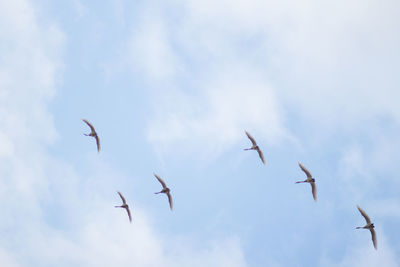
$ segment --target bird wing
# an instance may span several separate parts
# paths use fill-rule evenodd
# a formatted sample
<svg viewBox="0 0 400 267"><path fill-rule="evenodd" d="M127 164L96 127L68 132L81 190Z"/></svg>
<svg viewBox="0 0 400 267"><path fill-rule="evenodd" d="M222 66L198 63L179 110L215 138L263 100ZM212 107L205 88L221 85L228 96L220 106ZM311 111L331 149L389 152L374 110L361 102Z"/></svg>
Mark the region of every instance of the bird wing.
<svg viewBox="0 0 400 267"><path fill-rule="evenodd" d="M265 164L266 164L264 156L262 151L258 148L257 151L261 160L265 166Z"/></svg>
<svg viewBox="0 0 400 267"><path fill-rule="evenodd" d="M129 220L131 223L132 221L131 214L129 208L127 208L129 207L125 208L128 214Z"/></svg>
<svg viewBox="0 0 400 267"><path fill-rule="evenodd" d="M126 205L126 201L123 195L118 191L117 192L122 200L124 205L125 203Z"/></svg>
<svg viewBox="0 0 400 267"><path fill-rule="evenodd" d="M170 207L171 210L173 210L173 202L171 194L168 192L167 194Z"/></svg>
<svg viewBox="0 0 400 267"><path fill-rule="evenodd" d="M361 214L365 219L367 223L368 224L372 223L371 222L369 217L363 209L358 206L357 207Z"/></svg>
<svg viewBox="0 0 400 267"><path fill-rule="evenodd" d="M91 129L91 131L95 133L96 132L94 127L88 120L84 119L82 119Z"/></svg>
<svg viewBox="0 0 400 267"><path fill-rule="evenodd" d="M167 187L165 183L161 178L161 177L154 173L153 172L154 175L161 184L162 184L163 188L166 188Z"/></svg>
<svg viewBox="0 0 400 267"><path fill-rule="evenodd" d="M254 138L246 131L245 132L247 136L255 147L257 144Z"/></svg>
<svg viewBox="0 0 400 267"><path fill-rule="evenodd" d="M370 230L373 244L375 249L377 249L377 244L376 233L374 229L372 227Z"/></svg>
<svg viewBox="0 0 400 267"><path fill-rule="evenodd" d="M305 171L306 177L311 179L312 177L311 173L299 162L298 163L300 167L303 171L304 173Z"/></svg>
<svg viewBox="0 0 400 267"><path fill-rule="evenodd" d="M99 153L101 148L100 145L100 141L98 135L96 134L95 136L97 148L97 149Z"/></svg>
<svg viewBox="0 0 400 267"><path fill-rule="evenodd" d="M317 193L316 184L314 182L310 182L310 183L312 190L312 194L315 201L317 201Z"/></svg>

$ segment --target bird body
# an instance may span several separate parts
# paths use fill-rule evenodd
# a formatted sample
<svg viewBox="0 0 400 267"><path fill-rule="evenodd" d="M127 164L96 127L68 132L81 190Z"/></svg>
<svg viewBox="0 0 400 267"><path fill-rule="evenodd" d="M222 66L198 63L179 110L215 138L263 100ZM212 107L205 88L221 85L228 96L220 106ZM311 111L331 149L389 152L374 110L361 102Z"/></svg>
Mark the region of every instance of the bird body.
<svg viewBox="0 0 400 267"><path fill-rule="evenodd" d="M307 177L308 178L303 181L298 181L295 183L310 183L312 191L312 196L313 194L314 201L317 201L317 194L315 180L312 176L310 172L299 162L298 161L299 166L304 173L305 173Z"/></svg>
<svg viewBox="0 0 400 267"><path fill-rule="evenodd" d="M124 208L127 212L129 219L130 222L132 222L132 220L130 210L128 204L127 204L125 199L122 194L118 191L117 192L119 195L123 203L121 206L115 206L115 208Z"/></svg>
<svg viewBox="0 0 400 267"><path fill-rule="evenodd" d="M377 244L376 233L374 229L375 227L373 223L371 223L371 221L369 217L363 209L358 206L357 207L359 211L366 221L366 225L361 227L356 227L356 229L366 229L370 230L371 234L371 236L374 248L377 249Z"/></svg>
<svg viewBox="0 0 400 267"><path fill-rule="evenodd" d="M159 192L154 193L156 194L163 193L167 194L170 193L170 189L168 188L164 188Z"/></svg>
<svg viewBox="0 0 400 267"><path fill-rule="evenodd" d="M170 189L166 186L166 184L161 177L154 173L153 173L156 178L161 184L163 188L161 191L154 193L157 194L163 193L167 195L169 203L170 209L173 210L173 202L172 197L170 193Z"/></svg>
<svg viewBox="0 0 400 267"><path fill-rule="evenodd" d="M368 224L364 226L360 227L356 227L356 229L373 229L375 227L373 223L372 224Z"/></svg>
<svg viewBox="0 0 400 267"><path fill-rule="evenodd" d="M89 134L85 134L83 135L93 137L95 138L98 152L100 152L100 141L98 136L93 125L87 120L85 119L81 119L90 127L91 131Z"/></svg>
<svg viewBox="0 0 400 267"><path fill-rule="evenodd" d="M265 165L266 163L263 153L257 144L254 138L246 131L245 132L247 136L250 140L252 143L252 147L244 149L245 151L249 150L253 150L257 151L260 158L263 164Z"/></svg>

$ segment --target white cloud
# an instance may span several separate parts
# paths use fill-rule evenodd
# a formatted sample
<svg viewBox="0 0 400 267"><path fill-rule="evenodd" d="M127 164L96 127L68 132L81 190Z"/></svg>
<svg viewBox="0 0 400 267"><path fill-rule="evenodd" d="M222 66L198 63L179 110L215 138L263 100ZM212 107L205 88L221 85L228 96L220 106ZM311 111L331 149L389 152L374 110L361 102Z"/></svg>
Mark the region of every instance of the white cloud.
<svg viewBox="0 0 400 267"><path fill-rule="evenodd" d="M56 76L56 70L60 68L60 54L63 44L63 35L53 24L49 23L44 27L38 25L34 9L28 1L19 0L14 2L0 1L0 37L1 41L0 78L0 92L1 96L0 120L1 152L3 165L1 169L2 175L0 182L4 190L1 196L2 202L17 201L19 193L24 193L21 197L20 201L30 200L32 196L36 199L36 189L45 188L46 182L41 177L44 172L41 162L44 156L43 151L43 145L51 143L57 136L52 121L52 117L47 110L47 104L53 95ZM37 209L37 200L26 201L28 213ZM17 195L13 194L15 190Z"/></svg>
<svg viewBox="0 0 400 267"><path fill-rule="evenodd" d="M1 47L2 51L0 70L1 118L1 125L0 132L10 138L18 146L14 149L24 149L27 144L27 137L46 142L52 141L55 137L55 132L50 123L52 119L43 107L43 103L47 102L54 94L55 75L56 69L60 67L58 56L63 40L62 34L51 24L40 29L35 20L34 10L28 1L18 0L11 3L4 1L0 2L1 17L0 24L5 26L0 29ZM33 132L35 128L39 129Z"/></svg>
<svg viewBox="0 0 400 267"><path fill-rule="evenodd" d="M186 23L182 23L186 28L193 27L192 38L198 34L201 41L219 45L213 39L226 40L225 46L235 47L239 41L254 38L265 46L259 57L266 64L261 66L269 77L274 74L274 80L279 82L279 95L285 102L308 118L313 119L327 127L333 123L332 129L343 124L348 128L362 118L389 113L399 119L400 110L394 99L399 98L397 87L399 83L398 76L393 72L400 57L397 47L400 43L398 20L395 10L399 8L398 1L336 1L322 4L314 0L297 2L287 1L223 1L214 2L192 0L187 9L188 14ZM202 31L211 32L204 37ZM246 51L247 57L252 51Z"/></svg>

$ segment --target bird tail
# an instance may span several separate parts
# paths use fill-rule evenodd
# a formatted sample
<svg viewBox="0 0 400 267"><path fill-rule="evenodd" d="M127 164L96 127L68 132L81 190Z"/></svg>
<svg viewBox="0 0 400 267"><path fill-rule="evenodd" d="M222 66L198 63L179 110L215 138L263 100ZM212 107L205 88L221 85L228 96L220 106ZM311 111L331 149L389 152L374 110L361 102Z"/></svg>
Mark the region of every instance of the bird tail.
<svg viewBox="0 0 400 267"><path fill-rule="evenodd" d="M163 192L161 191L160 192L156 192L153 194L158 194Z"/></svg>
<svg viewBox="0 0 400 267"><path fill-rule="evenodd" d="M304 183L306 181L296 181L298 182L294 182L297 183Z"/></svg>
<svg viewBox="0 0 400 267"><path fill-rule="evenodd" d="M362 229L364 227L357 227L354 229Z"/></svg>
<svg viewBox="0 0 400 267"><path fill-rule="evenodd" d="M246 150L251 150L251 148L246 148L243 150L248 151Z"/></svg>

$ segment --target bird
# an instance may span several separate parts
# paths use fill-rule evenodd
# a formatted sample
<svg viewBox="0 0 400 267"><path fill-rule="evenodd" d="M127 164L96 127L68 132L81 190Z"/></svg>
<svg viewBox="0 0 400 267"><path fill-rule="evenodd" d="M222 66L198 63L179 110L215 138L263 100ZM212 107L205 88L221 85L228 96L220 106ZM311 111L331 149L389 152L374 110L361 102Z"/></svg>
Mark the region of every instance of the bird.
<svg viewBox="0 0 400 267"><path fill-rule="evenodd" d="M374 248L377 250L377 244L376 233L374 229L375 226L374 225L371 221L369 217L364 210L357 205L357 207L362 216L364 217L366 221L366 225L362 227L356 227L356 229L369 229L371 233L371 236Z"/></svg>
<svg viewBox="0 0 400 267"><path fill-rule="evenodd" d="M97 151L100 152L100 141L98 136L96 132L94 127L93 126L88 120L84 119L82 119L91 129L91 130L90 134L83 134L86 136L90 136L95 138L96 140L97 147Z"/></svg>
<svg viewBox="0 0 400 267"><path fill-rule="evenodd" d="M252 142L252 146L251 148L247 148L243 150L255 150L257 151L260 158L263 164L265 165L266 163L264 156L261 150L257 144L254 138L246 131L245 132L247 136L250 140Z"/></svg>
<svg viewBox="0 0 400 267"><path fill-rule="evenodd" d="M312 191L312 193L315 203L317 200L317 196L315 180L312 176L310 172L299 162L298 163L303 172L306 174L307 178L306 180L302 181L298 181L295 183L310 183Z"/></svg>
<svg viewBox="0 0 400 267"><path fill-rule="evenodd" d="M115 208L122 208L126 209L129 219L129 220L131 224L132 220L130 210L128 204L127 204L125 199L123 195L118 191L117 192L122 200L123 204L120 206L115 206Z"/></svg>
<svg viewBox="0 0 400 267"><path fill-rule="evenodd" d="M154 175L161 184L163 188L160 192L156 192L155 194L163 193L167 195L168 197L168 199L171 211L173 210L173 204L172 197L170 193L170 189L166 186L165 182L161 179L161 177L154 173L153 173Z"/></svg>

